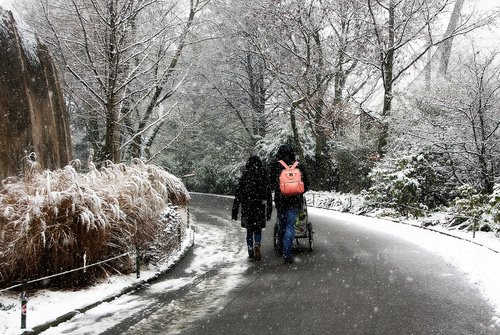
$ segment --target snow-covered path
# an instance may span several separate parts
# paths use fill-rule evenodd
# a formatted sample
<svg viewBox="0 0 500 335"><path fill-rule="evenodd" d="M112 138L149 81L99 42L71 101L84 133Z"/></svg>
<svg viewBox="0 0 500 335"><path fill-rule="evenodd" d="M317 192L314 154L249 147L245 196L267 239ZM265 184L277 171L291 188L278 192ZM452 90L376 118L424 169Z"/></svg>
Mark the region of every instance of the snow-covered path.
<svg viewBox="0 0 500 335"><path fill-rule="evenodd" d="M216 312L218 307L225 305L226 293L242 282L241 275L246 269L248 265L245 261L246 251L239 242L232 237L239 232L239 227L216 216L210 218L211 224L206 224L208 213L195 212L196 217L195 234L196 243L191 253L176 267L167 273L164 277L144 290L120 297L77 316L71 320L49 329L41 334L69 334L73 333L84 334L167 334L181 333L193 320L202 318L211 313Z"/></svg>
<svg viewBox="0 0 500 335"><path fill-rule="evenodd" d="M500 298L495 282L500 276L498 268L500 257L498 253L471 243L414 227L388 221L311 208L309 212L315 226L315 250L311 253L301 249L296 252L296 264L285 266L272 250L272 224L264 231L263 260L258 263L248 263L244 246L244 231L239 224L229 220L231 198L210 197L202 208L196 208L196 196L193 210L197 219L194 249L159 281L142 291L126 295L76 316L70 321L48 330L42 334L176 334L216 333L221 334L253 334L263 332L271 334L327 333L338 334L498 334L500 330L499 315ZM28 326L53 319L81 301L100 300L104 291L97 287L84 292L53 295L49 292L28 302L35 310L28 313ZM17 314L0 311L1 334L19 334ZM35 312L39 315L38 321L33 319Z"/></svg>
<svg viewBox="0 0 500 335"><path fill-rule="evenodd" d="M245 274L248 284L243 288L231 292L232 299L215 314L200 319L182 334L253 334L257 333L280 334L456 334L497 334L499 330L494 305L486 303L480 286L470 282L467 274L457 262L441 257L440 252L434 245L441 245L443 250L456 247L456 252L483 253L484 248L436 233L406 225L347 214L311 208L309 212L315 228L315 251L307 253L307 248L297 251L295 255L296 263L292 266L284 265L272 252L270 228L265 233L264 258L262 262L253 264Z"/></svg>

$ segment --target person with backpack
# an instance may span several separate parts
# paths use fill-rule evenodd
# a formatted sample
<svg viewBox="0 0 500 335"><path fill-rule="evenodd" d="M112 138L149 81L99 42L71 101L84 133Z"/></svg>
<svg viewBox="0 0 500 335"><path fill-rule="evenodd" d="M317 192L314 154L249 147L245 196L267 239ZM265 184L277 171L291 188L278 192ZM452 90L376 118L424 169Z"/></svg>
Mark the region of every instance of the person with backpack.
<svg viewBox="0 0 500 335"><path fill-rule="evenodd" d="M251 155L246 163L236 191L232 209L232 220L237 220L240 207L241 207L241 226L247 229L247 234L246 239L249 257L252 260L261 260L261 251L262 229L265 228L266 221L270 220L272 212L272 195L265 168L260 158L255 155Z"/></svg>
<svg viewBox="0 0 500 335"><path fill-rule="evenodd" d="M288 144L285 144L280 146L277 152L275 161L272 163L270 171L270 180L274 193L274 200L277 213L278 223L278 249L283 251L283 258L285 263L293 263L292 251L293 241L295 234L295 223L298 215L303 203L303 193L307 191L309 187L308 177L304 168L295 158L295 152L292 146Z"/></svg>

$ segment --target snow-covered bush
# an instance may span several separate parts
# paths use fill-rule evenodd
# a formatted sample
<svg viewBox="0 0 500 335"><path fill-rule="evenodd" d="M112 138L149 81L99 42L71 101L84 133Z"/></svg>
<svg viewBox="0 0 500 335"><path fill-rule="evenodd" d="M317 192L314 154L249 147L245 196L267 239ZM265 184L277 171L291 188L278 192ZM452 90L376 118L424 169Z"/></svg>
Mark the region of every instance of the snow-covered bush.
<svg viewBox="0 0 500 335"><path fill-rule="evenodd" d="M445 201L445 196L439 189L444 182L443 177L439 175L438 170L433 166L433 162L430 158L433 154L427 153L425 154L409 155L393 160L387 158L376 167L372 171L369 176L372 181L372 185L367 193L367 200L370 205L376 207L391 207L395 209L400 213L404 215L412 214L416 216L421 216L426 209L433 207Z"/></svg>
<svg viewBox="0 0 500 335"><path fill-rule="evenodd" d="M493 193L490 195L488 204L489 204L488 214L492 215L493 221L497 226L497 232L500 228L500 179L495 183Z"/></svg>
<svg viewBox="0 0 500 335"><path fill-rule="evenodd" d="M338 188L339 192L359 193L364 190L370 187L370 181L368 177L370 171L374 165L374 161L370 159L370 154L372 151L367 147L356 147L352 146L348 148L340 148L335 151L335 157L337 165L339 177Z"/></svg>
<svg viewBox="0 0 500 335"><path fill-rule="evenodd" d="M305 195L308 206L327 209L332 210L343 212L348 212L358 214L366 213L365 201L363 195L357 194L344 193L336 192L327 192L307 191Z"/></svg>
<svg viewBox="0 0 500 335"><path fill-rule="evenodd" d="M375 207L391 207L395 208L402 214L412 213L417 216L421 214L421 209L417 207L420 196L420 192L418 180L412 176L413 170L407 166L405 160L401 160L395 168L376 168L368 175L372 179L373 183L368 192L367 199L369 204Z"/></svg>
<svg viewBox="0 0 500 335"><path fill-rule="evenodd" d="M140 252L143 262L150 264L158 264L169 256L173 250L179 246L182 242L182 239L185 234L186 225L184 223L180 213L180 208L169 203L168 203L166 208L161 214L160 212L159 224L162 229L159 229L155 234L149 243L146 250Z"/></svg>
<svg viewBox="0 0 500 335"><path fill-rule="evenodd" d="M13 281L38 278L100 261L135 250L147 250L151 244L157 243L159 234L173 224L170 219L174 216L162 217L163 213L173 209L168 203L176 205L187 205L190 196L181 181L162 169L136 160L130 165L109 163L99 171L91 163L87 174L80 173L71 165L55 171L41 171L37 162L30 162L22 179L12 178L4 180L0 195L0 285L8 285ZM127 272L133 270L133 258L123 257L99 266L50 280L52 284L72 285L85 284L109 271ZM164 241L164 246L167 251L176 241Z"/></svg>
<svg viewBox="0 0 500 335"><path fill-rule="evenodd" d="M458 195L455 201L455 222L462 222L462 226L474 231L481 229L478 225L481 217L485 214L486 210L485 204L487 200L486 196L478 192L476 188L469 184L465 184L458 188Z"/></svg>

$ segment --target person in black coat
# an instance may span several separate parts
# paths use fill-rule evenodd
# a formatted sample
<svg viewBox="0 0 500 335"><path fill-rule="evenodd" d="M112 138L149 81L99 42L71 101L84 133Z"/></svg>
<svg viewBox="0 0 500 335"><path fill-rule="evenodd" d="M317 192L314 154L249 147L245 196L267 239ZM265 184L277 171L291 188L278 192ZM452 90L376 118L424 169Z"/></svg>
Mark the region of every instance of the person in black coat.
<svg viewBox="0 0 500 335"><path fill-rule="evenodd" d="M250 259L261 260L261 251L262 229L265 228L266 221L270 220L272 212L272 196L270 187L264 166L260 158L253 154L248 160L245 166L236 191L232 209L232 219L237 221L239 209L241 206L241 226L247 229L247 246Z"/></svg>
<svg viewBox="0 0 500 335"><path fill-rule="evenodd" d="M295 223L299 212L303 204L303 194L288 196L283 195L280 190L279 181L279 177L284 167L279 163L279 159L283 161L290 167L296 161L295 156L295 152L292 146L288 144L285 144L280 146L276 155L275 159L270 168L270 179L271 186L274 192L274 198L278 219L278 249L282 248L284 261L287 263L293 263L292 252L292 246L295 233ZM303 166L299 163L298 167L301 172L305 191L309 190L309 183L307 174Z"/></svg>

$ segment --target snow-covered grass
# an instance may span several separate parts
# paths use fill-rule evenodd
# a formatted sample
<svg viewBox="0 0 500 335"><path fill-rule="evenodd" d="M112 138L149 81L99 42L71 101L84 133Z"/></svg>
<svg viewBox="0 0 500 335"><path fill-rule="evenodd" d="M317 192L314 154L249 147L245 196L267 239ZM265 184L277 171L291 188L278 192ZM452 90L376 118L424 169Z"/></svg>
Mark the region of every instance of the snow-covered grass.
<svg viewBox="0 0 500 335"><path fill-rule="evenodd" d="M0 196L0 288L9 286L16 281L36 279L74 269L139 249L149 251L159 250L165 252L181 242L177 237L183 230L182 220L178 217L176 205L185 206L189 200L189 194L180 180L158 167L136 160L130 165L111 163L99 170L90 164L88 173L80 173L71 165L55 171L41 171L37 163L28 160L24 178L10 178L4 181ZM88 284L100 276L106 275L105 267L91 267L84 274L76 273L53 279L49 283L72 287L81 284ZM114 271L126 273L134 270L134 263L127 257L120 257L107 264Z"/></svg>

